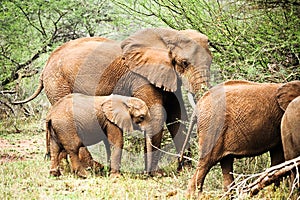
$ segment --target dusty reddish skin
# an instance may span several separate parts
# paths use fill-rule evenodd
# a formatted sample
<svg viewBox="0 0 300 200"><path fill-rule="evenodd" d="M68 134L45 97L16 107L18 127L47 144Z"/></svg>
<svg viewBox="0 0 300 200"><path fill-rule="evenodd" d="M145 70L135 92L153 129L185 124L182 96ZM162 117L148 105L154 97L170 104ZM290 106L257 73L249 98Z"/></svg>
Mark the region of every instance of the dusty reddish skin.
<svg viewBox="0 0 300 200"><path fill-rule="evenodd" d="M204 180L211 167L220 162L224 180L224 189L227 190L229 186L233 181L233 175L229 173L233 171L233 159L236 158L260 155L265 152L269 151L271 156L271 165L275 165L284 161L280 130L281 121L284 111L281 107L279 102L290 102L292 99L283 100L282 97L287 96L295 96L300 95L300 90L296 89L289 89L289 93L297 93L292 95L287 94L281 89L290 84L257 83L237 80L235 81L228 81L212 88L199 100L196 106L197 128L200 158L195 172L188 185L187 196L192 196L197 188L202 192ZM300 88L300 80L292 83Z"/></svg>

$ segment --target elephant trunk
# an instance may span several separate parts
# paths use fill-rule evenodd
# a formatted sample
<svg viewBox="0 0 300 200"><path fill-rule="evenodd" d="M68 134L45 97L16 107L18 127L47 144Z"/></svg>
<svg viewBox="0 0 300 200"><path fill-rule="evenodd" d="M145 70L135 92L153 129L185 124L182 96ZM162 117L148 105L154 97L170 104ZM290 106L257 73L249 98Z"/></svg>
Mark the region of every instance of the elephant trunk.
<svg viewBox="0 0 300 200"><path fill-rule="evenodd" d="M165 119L165 112L163 106L160 104L155 104L149 107L151 119L149 123L145 128L145 135L144 133L145 139L145 169L147 174L155 174L158 168L158 161L160 157L160 150L159 150L161 143L162 135Z"/></svg>
<svg viewBox="0 0 300 200"><path fill-rule="evenodd" d="M152 143L151 138L147 135L145 133L145 142L146 152L147 152L145 156L145 169L147 174L151 174L152 170L153 170L152 167L153 160Z"/></svg>
<svg viewBox="0 0 300 200"><path fill-rule="evenodd" d="M199 99L202 93L206 91L206 89L210 87L210 82L209 84L210 78L210 72L208 68L196 69L191 67L186 70L186 71L183 75L183 84L186 89L190 92L194 94L197 101Z"/></svg>

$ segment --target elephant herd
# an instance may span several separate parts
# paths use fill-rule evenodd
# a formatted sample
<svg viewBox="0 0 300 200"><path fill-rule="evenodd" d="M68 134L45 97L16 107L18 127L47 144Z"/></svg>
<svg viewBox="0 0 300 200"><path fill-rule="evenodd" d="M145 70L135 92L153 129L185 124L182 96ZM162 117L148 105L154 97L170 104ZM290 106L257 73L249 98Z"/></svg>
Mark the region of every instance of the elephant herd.
<svg viewBox="0 0 300 200"><path fill-rule="evenodd" d="M295 81L284 84L258 83L236 80L228 81L210 88L201 98L199 95L205 87L210 87L209 81L212 56L208 48L208 37L194 30L184 30L180 31L164 28L148 28L137 32L120 42L100 37L82 38L70 41L57 48L50 56L41 74L38 88L32 96L23 101L13 102L17 104L25 103L37 97L43 89L52 106L46 118L47 144L47 150L51 158L51 166L50 173L55 176L60 176L59 161L69 153L72 169L78 176L86 177L87 173L85 169L88 166L102 166L93 160L86 147L103 141L106 147L107 155L110 165L110 175L119 175L123 144L123 131L128 132L138 129L144 133L145 141L145 171L152 176L158 171L158 164L163 130L166 123L178 154L184 146L186 128L180 121L187 121L187 114L182 95L181 85L193 94L198 101L194 111L190 131L196 122L200 157L195 173L188 185L187 195L192 195L197 188L201 192L205 177L212 166L220 161L226 190L233 181L232 171L234 158L259 155L269 150L272 166L300 155L300 107L300 81Z"/></svg>

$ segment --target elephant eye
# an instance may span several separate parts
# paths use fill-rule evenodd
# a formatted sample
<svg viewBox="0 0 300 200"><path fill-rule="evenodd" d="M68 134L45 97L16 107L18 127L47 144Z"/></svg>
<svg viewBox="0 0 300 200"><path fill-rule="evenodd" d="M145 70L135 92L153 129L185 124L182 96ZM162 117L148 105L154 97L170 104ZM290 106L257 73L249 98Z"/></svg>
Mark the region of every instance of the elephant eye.
<svg viewBox="0 0 300 200"><path fill-rule="evenodd" d="M181 62L182 67L186 68L187 66L188 68L189 62L185 59L183 59Z"/></svg>
<svg viewBox="0 0 300 200"><path fill-rule="evenodd" d="M136 123L138 124L144 121L145 120L145 116L143 115L139 115L141 116L137 117L137 122Z"/></svg>
<svg viewBox="0 0 300 200"><path fill-rule="evenodd" d="M139 119L141 122L145 120L145 116L143 115L142 114L139 118Z"/></svg>

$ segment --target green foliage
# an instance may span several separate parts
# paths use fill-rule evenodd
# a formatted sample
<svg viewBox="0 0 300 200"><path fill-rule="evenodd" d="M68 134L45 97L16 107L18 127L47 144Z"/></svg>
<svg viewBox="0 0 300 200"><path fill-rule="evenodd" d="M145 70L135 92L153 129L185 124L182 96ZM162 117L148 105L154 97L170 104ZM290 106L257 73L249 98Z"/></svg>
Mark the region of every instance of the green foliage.
<svg viewBox="0 0 300 200"><path fill-rule="evenodd" d="M38 72L44 65L35 62L42 54L51 52L59 45L69 40L87 36L103 36L115 39L121 39L137 28L139 25L130 23L129 17L118 15L119 8L107 0L72 1L66 0L60 1L30 0L26 1L18 0L10 1L6 0L1 3L0 19L1 21L0 27L1 31L0 40L1 38L0 67L1 72L0 79L1 86L6 89L10 89L13 81L26 77L30 77ZM127 26L131 24L133 27Z"/></svg>
<svg viewBox="0 0 300 200"><path fill-rule="evenodd" d="M254 2L237 0L233 1L220 1L216 0L212 1L204 0L200 1L190 0L156 0L150 1L138 0L136 1L127 3L124 8L131 12L131 8L135 10L137 16L154 16L169 26L176 29L185 29L190 28L198 30L209 37L212 48L214 59L213 69L219 71L222 80L231 79L245 79L262 82L266 81L271 82L282 82L300 79L299 59L300 45L300 31L299 26L300 22L299 13L299 8L296 3L283 6L280 4L275 4L270 8Z"/></svg>

